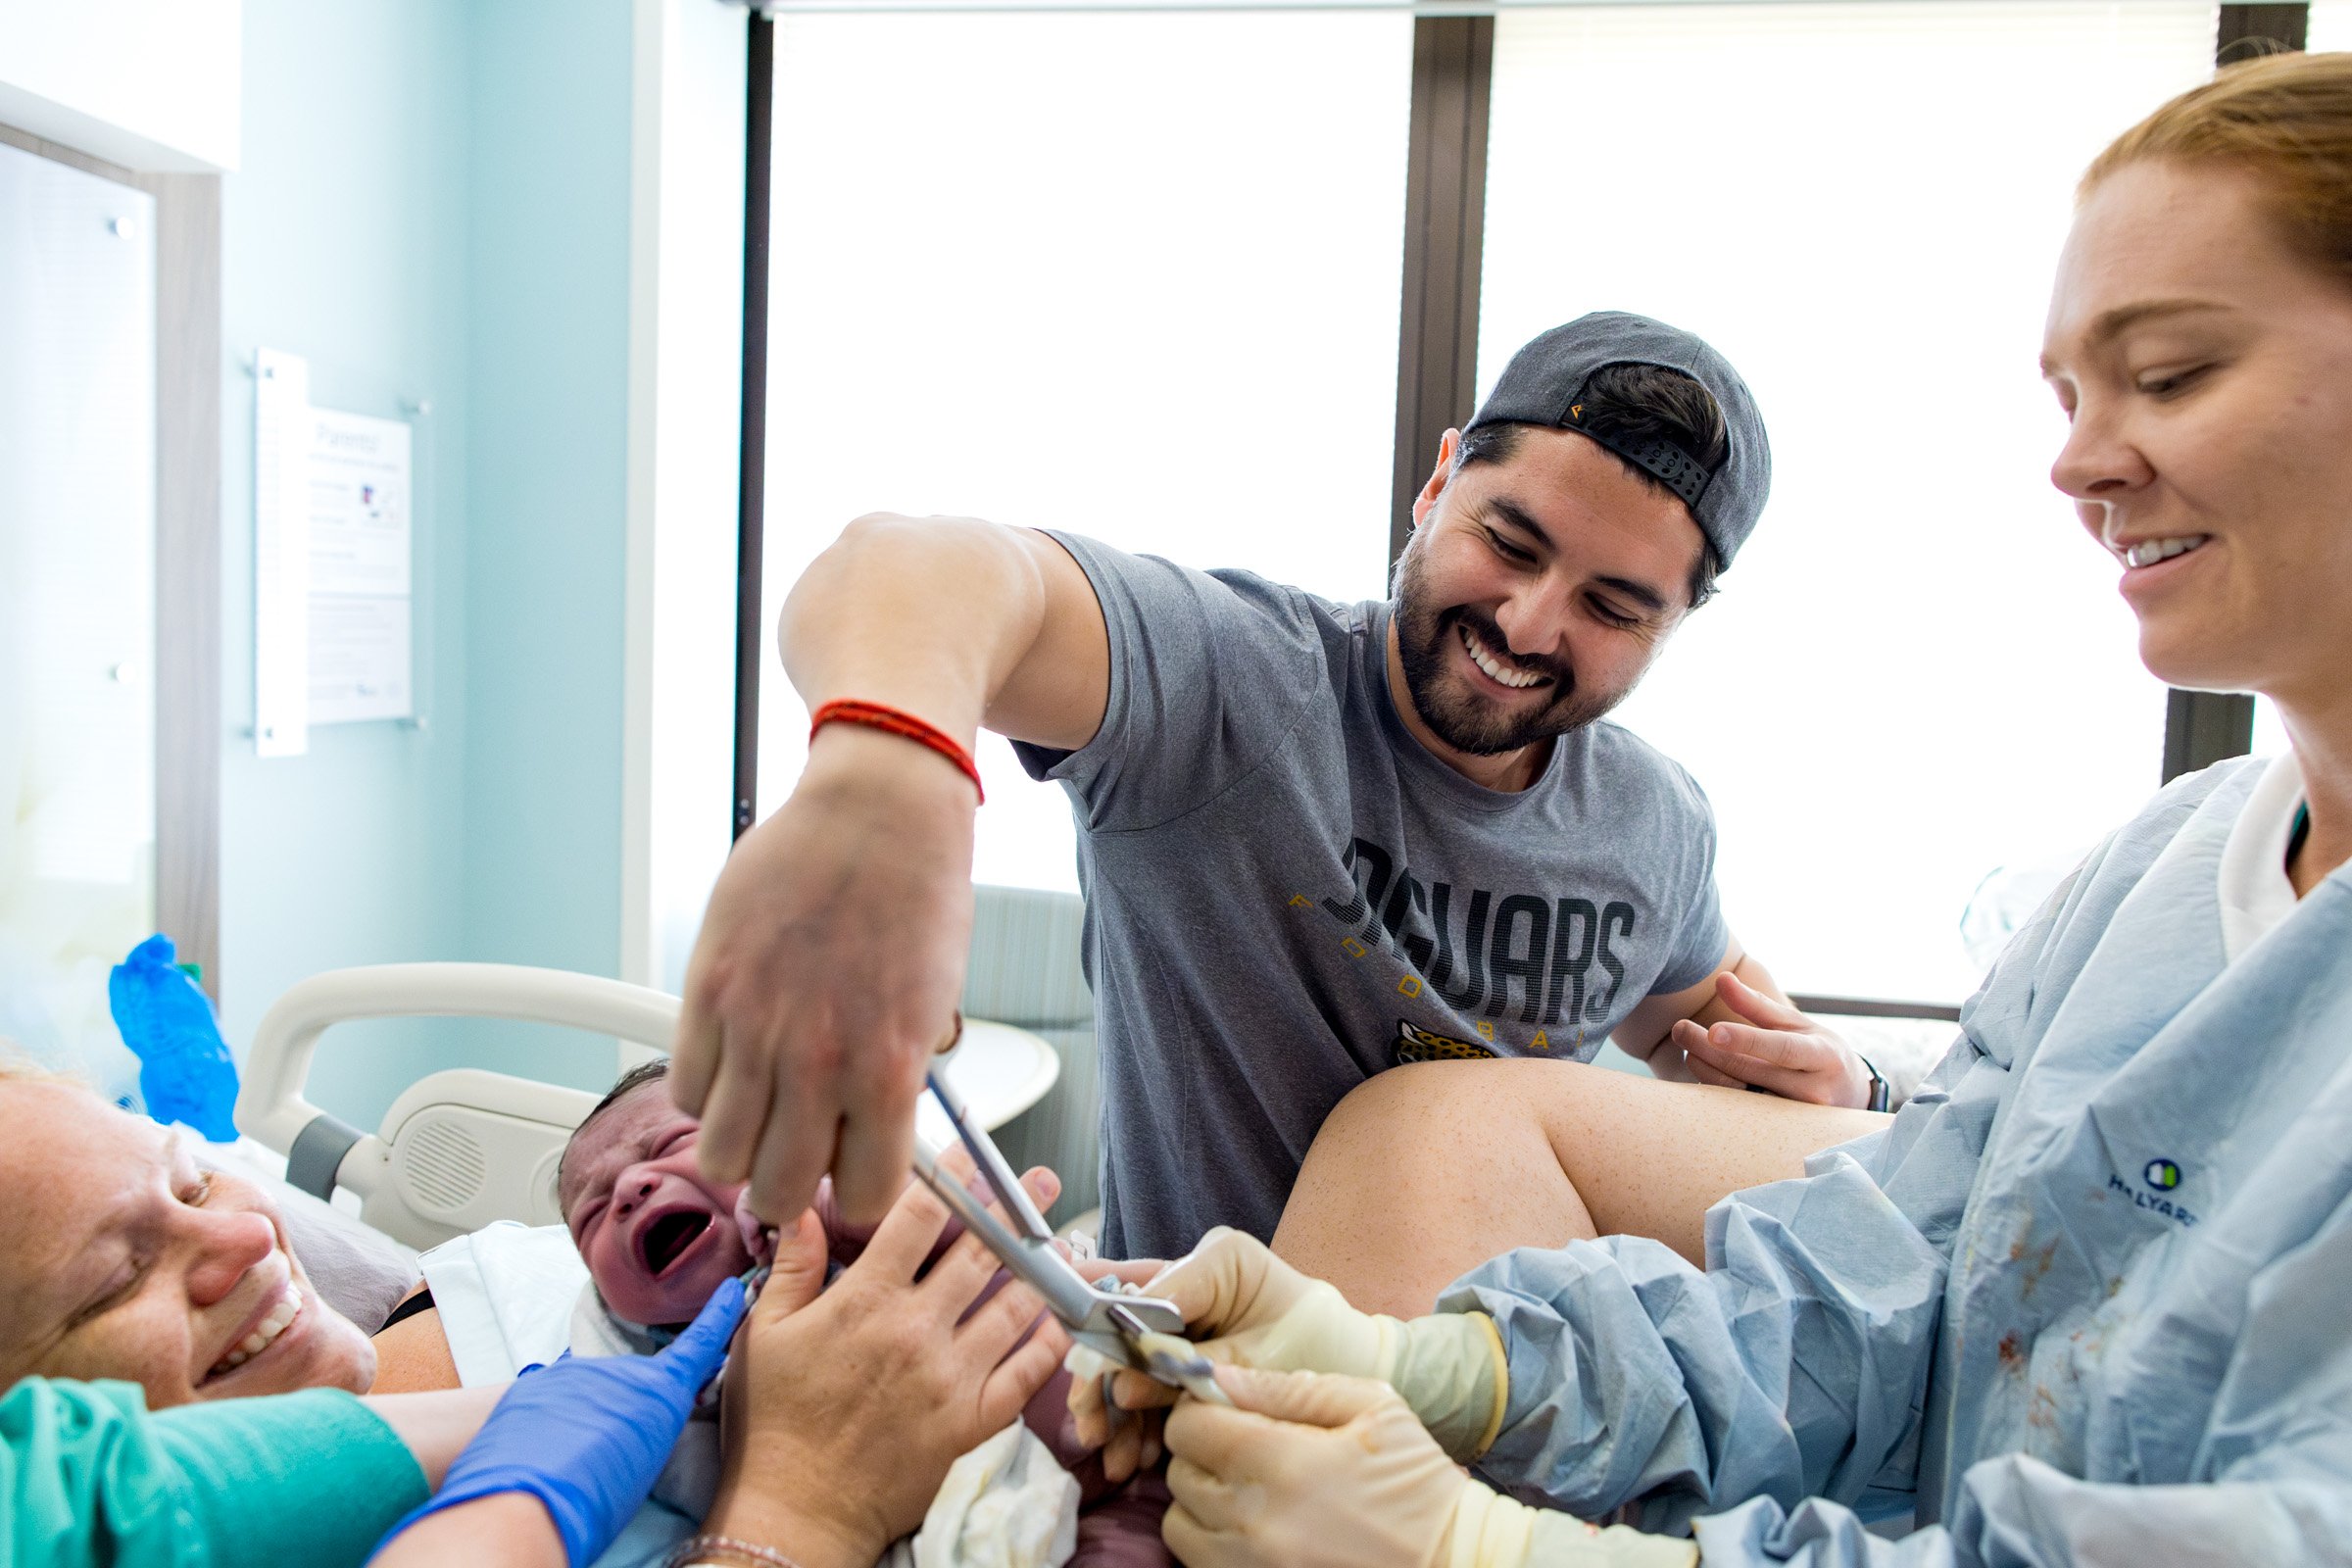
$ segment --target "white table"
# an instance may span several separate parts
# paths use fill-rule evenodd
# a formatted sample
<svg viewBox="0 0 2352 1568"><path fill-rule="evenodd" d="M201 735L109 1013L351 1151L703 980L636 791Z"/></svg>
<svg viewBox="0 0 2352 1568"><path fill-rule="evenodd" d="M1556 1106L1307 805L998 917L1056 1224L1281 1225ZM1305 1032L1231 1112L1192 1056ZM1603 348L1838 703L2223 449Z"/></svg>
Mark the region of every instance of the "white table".
<svg viewBox="0 0 2352 1568"><path fill-rule="evenodd" d="M1057 1080L1061 1063L1052 1044L1034 1033L1004 1023L966 1018L961 1039L947 1058L946 1075L980 1127L994 1131L1042 1100ZM954 1141L955 1133L934 1098L926 1094L918 1101L917 1131L936 1148Z"/></svg>

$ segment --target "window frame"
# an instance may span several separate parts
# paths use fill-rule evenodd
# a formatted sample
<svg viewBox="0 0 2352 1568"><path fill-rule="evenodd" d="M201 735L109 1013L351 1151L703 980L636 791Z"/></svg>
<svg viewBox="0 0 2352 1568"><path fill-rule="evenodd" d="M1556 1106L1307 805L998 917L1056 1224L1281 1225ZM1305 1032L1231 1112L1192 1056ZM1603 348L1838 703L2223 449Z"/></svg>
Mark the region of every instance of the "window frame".
<svg viewBox="0 0 2352 1568"><path fill-rule="evenodd" d="M1401 554L1424 465L1444 431L1470 416L1475 395L1494 20L1492 9L1483 14L1415 17L1393 498L1386 549L1391 564ZM756 803L764 492L768 234L774 43L772 14L756 0L750 9L741 537L739 547L735 779L728 811L737 838L752 825ZM2169 693L2159 782L2250 751L2254 703L2249 695L2178 690ZM2310 6L2294 4L2219 4L2214 53L2217 65L2264 52L2305 48ZM1834 1015L1958 1019L1955 1004L1810 995L1792 999L1806 1011Z"/></svg>
<svg viewBox="0 0 2352 1568"><path fill-rule="evenodd" d="M220 997L221 640L221 178L220 174L137 172L3 123L0 143L143 192L155 199L156 260L155 762L153 914L210 997Z"/></svg>

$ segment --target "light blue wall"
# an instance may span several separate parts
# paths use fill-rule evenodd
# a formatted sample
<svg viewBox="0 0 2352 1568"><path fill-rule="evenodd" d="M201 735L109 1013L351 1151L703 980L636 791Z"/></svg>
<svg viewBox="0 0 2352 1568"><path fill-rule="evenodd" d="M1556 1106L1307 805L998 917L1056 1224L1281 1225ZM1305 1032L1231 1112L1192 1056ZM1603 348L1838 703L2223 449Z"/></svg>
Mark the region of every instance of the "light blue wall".
<svg viewBox="0 0 2352 1568"><path fill-rule="evenodd" d="M447 956L462 943L466 702L464 544L466 532L467 422L466 152L466 6L453 0L318 6L295 0L250 0L245 9L244 167L223 187L224 623L220 975L224 1032L240 1051L268 1004L296 978L344 964ZM253 353L263 345L307 356L318 405L394 417L402 398L429 397L434 411L418 429L418 650L424 730L380 723L319 727L303 758L257 760L252 741ZM412 1032L379 1027L331 1038L315 1084L329 1104L347 1114L382 1109L386 1065L369 1058Z"/></svg>
<svg viewBox="0 0 2352 1568"><path fill-rule="evenodd" d="M470 56L473 124L467 259L474 328L467 368L472 397L467 631L470 691L466 891L467 950L482 958L612 973L618 963L628 347L631 12L626 0L507 0L476 9Z"/></svg>
<svg viewBox="0 0 2352 1568"><path fill-rule="evenodd" d="M224 181L224 688L221 986L224 1032L240 1052L268 1004L295 979L337 965L426 958L525 960L611 974L617 965L631 28L627 0L246 0L244 168ZM417 663L422 729L376 723L314 728L307 757L258 760L252 746L253 350L264 345L307 356L317 404L394 416L403 398L431 400L418 423ZM431 1067L466 1062L598 1086L612 1076L612 1054L576 1037L443 1023L363 1025L329 1034L311 1083L320 1105L371 1127L401 1087Z"/></svg>

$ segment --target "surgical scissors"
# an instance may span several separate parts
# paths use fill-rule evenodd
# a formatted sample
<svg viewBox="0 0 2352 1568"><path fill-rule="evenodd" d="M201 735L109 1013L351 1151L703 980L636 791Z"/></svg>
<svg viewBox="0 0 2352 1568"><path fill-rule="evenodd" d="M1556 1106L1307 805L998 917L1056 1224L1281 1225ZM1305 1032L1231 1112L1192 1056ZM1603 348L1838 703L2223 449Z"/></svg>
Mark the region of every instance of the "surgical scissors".
<svg viewBox="0 0 2352 1568"><path fill-rule="evenodd" d="M971 1120L963 1102L936 1067L928 1076L928 1086L994 1196L1019 1227L1017 1232L1003 1222L964 1185L937 1167L938 1153L918 1138L913 1171L1015 1277L1036 1290L1075 1341L1107 1359L1212 1403L1231 1404L1214 1381L1212 1364L1188 1344L1183 1313L1169 1300L1101 1287L1086 1280L1054 1247L1052 1231L987 1132Z"/></svg>

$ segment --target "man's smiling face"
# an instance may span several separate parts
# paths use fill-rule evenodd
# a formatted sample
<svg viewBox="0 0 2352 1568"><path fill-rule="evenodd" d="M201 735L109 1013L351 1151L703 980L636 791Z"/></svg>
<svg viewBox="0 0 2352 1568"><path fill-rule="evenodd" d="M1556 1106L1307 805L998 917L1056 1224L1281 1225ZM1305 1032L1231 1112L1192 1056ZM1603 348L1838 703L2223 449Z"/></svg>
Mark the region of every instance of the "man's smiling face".
<svg viewBox="0 0 2352 1568"><path fill-rule="evenodd" d="M1446 748L1473 758L1513 753L1600 718L1630 693L1689 608L1690 585L1704 540L1683 501L1635 474L1614 454L1574 431L1522 427L1504 459L1467 464L1444 478L1452 456L1452 438L1441 454L1439 474L1415 504L1416 529L1396 569L1394 597L1397 650L1411 703L1423 723Z"/></svg>

